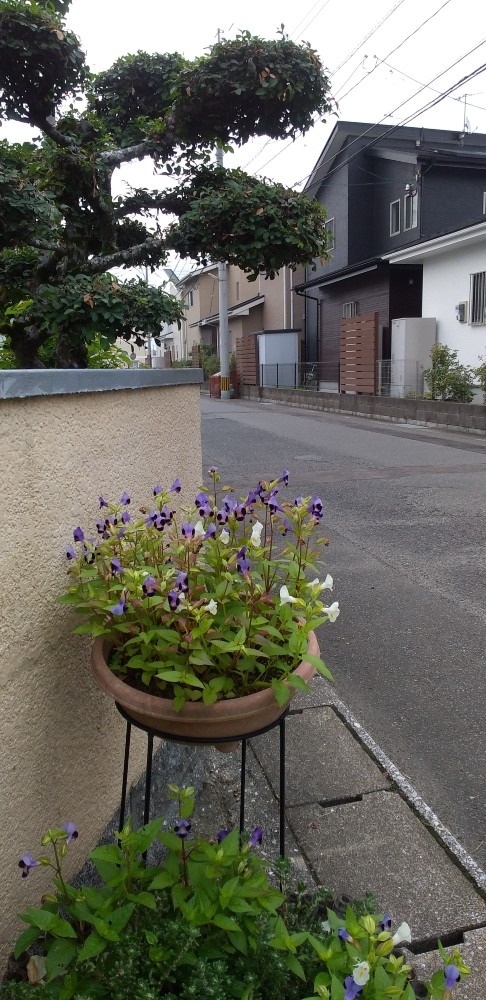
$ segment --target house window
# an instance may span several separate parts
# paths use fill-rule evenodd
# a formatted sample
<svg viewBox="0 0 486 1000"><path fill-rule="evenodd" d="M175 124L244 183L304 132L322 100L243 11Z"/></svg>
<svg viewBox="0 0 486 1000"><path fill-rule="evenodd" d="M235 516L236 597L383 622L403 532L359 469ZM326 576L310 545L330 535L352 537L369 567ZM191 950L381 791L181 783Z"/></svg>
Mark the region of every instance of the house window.
<svg viewBox="0 0 486 1000"><path fill-rule="evenodd" d="M331 218L326 220L325 229L327 234L328 242L328 249L331 250L335 247L335 222L334 217Z"/></svg>
<svg viewBox="0 0 486 1000"><path fill-rule="evenodd" d="M470 325L486 325L486 271L470 274L470 294L469 309Z"/></svg>
<svg viewBox="0 0 486 1000"><path fill-rule="evenodd" d="M193 306L193 292L191 289L188 294L188 306L191 307Z"/></svg>
<svg viewBox="0 0 486 1000"><path fill-rule="evenodd" d="M390 203L390 235L392 236L400 233L400 199Z"/></svg>
<svg viewBox="0 0 486 1000"><path fill-rule="evenodd" d="M486 192L483 192L483 214L486 214Z"/></svg>
<svg viewBox="0 0 486 1000"><path fill-rule="evenodd" d="M409 230L417 227L418 215L417 204L418 206L417 193L416 191L413 192L406 192L404 199L404 230Z"/></svg>
<svg viewBox="0 0 486 1000"><path fill-rule="evenodd" d="M239 288L240 290L240 285L239 281L236 281L235 286L235 293L236 301L239 301L240 293Z"/></svg>
<svg viewBox="0 0 486 1000"><path fill-rule="evenodd" d="M342 319L348 319L356 317L358 314L358 305L359 305L357 301L350 301L352 302L343 303L342 308Z"/></svg>

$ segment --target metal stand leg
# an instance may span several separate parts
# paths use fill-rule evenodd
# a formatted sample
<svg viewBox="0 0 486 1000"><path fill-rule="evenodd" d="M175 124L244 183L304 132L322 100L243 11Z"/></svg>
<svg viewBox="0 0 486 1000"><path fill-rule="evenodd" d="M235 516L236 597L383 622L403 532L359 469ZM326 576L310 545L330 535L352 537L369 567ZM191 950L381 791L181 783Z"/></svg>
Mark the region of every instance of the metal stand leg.
<svg viewBox="0 0 486 1000"><path fill-rule="evenodd" d="M285 794L286 796L285 786L285 716L279 721L280 739L280 762L279 785L279 815L280 837L280 857L285 858Z"/></svg>
<svg viewBox="0 0 486 1000"><path fill-rule="evenodd" d="M239 822L240 844L244 829L245 813L245 801L246 779L246 746L247 742L246 739L242 739L241 744L241 765L240 788L240 817Z"/></svg>
<svg viewBox="0 0 486 1000"><path fill-rule="evenodd" d="M152 777L152 766L153 744L153 735L149 732L147 743L146 776L143 824L145 825L149 822L150 814L151 789ZM147 858L147 851L142 854L143 861L146 862Z"/></svg>
<svg viewBox="0 0 486 1000"><path fill-rule="evenodd" d="M126 804L126 799L128 775L128 771L130 752L131 730L131 723L127 721L126 732L124 761L121 799L119 821L119 833L122 829L124 824Z"/></svg>

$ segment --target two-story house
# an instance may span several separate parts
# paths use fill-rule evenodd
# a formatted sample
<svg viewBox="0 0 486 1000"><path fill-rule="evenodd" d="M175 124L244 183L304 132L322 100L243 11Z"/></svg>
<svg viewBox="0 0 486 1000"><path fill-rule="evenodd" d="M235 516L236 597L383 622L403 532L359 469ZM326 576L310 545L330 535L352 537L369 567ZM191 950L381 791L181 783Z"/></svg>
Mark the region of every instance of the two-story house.
<svg viewBox="0 0 486 1000"><path fill-rule="evenodd" d="M264 334L293 333L298 344L303 336L303 322L304 300L293 292L292 287L296 279L302 283L305 274L302 268L294 273L287 267L282 268L278 276L270 280L261 275L254 281L249 281L248 276L238 267L230 264L227 268L228 294L228 320L230 353L236 350L237 341L248 336L256 338ZM180 332L174 339L174 360L191 358L192 348L203 344L212 346L214 353L218 353L219 343L219 312L218 265L214 264L195 270L178 282L178 293L184 300L186 311Z"/></svg>
<svg viewBox="0 0 486 1000"><path fill-rule="evenodd" d="M375 357L389 359L392 321L399 318L422 316L422 265L413 259L390 266L387 257L396 251L486 218L486 135L462 133L416 127L387 127L360 123L338 122L304 188L307 194L318 199L327 211L332 259L315 271L307 270L305 282L295 284L297 292L305 297L305 334L307 359L321 362L321 380L337 386L346 330L366 318L375 328Z"/></svg>

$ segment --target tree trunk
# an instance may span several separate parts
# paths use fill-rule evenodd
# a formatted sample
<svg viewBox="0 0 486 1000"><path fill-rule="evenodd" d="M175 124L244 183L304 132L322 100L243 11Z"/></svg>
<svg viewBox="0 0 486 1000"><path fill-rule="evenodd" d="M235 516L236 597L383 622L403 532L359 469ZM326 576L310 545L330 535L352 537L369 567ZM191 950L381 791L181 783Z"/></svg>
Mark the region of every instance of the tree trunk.
<svg viewBox="0 0 486 1000"><path fill-rule="evenodd" d="M11 342L18 368L25 369L44 369L46 366L38 356L39 349L42 345L43 339L40 334L35 328L26 328L22 327L21 329L13 330L11 336Z"/></svg>
<svg viewBox="0 0 486 1000"><path fill-rule="evenodd" d="M61 332L58 337L56 353L58 368L67 368L84 369L88 367L88 356L87 345L83 342L73 343L67 334Z"/></svg>

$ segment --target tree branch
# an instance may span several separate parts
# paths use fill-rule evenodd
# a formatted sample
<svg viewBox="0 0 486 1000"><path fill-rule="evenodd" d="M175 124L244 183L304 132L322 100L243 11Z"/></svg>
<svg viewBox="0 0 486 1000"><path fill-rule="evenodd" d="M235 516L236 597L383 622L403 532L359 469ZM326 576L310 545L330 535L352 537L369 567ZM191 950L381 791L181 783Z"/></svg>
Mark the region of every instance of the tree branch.
<svg viewBox="0 0 486 1000"><path fill-rule="evenodd" d="M29 123L40 129L44 134L50 138L59 146L63 148L68 149L74 154L79 153L80 149L75 139L71 136L61 133L54 125L54 124L45 119L32 118Z"/></svg>
<svg viewBox="0 0 486 1000"><path fill-rule="evenodd" d="M136 158L140 159L154 151L155 143L151 140L145 140L140 143L130 146L113 150L107 150L100 153L98 158L106 165L113 167Z"/></svg>
<svg viewBox="0 0 486 1000"><path fill-rule="evenodd" d="M160 238L149 238L144 243L133 246L127 249L118 251L112 254L94 256L83 265L83 273L88 274L95 274L102 273L113 267L122 265L135 266L138 264L143 263L148 254L158 250L162 250L166 247L164 240Z"/></svg>

